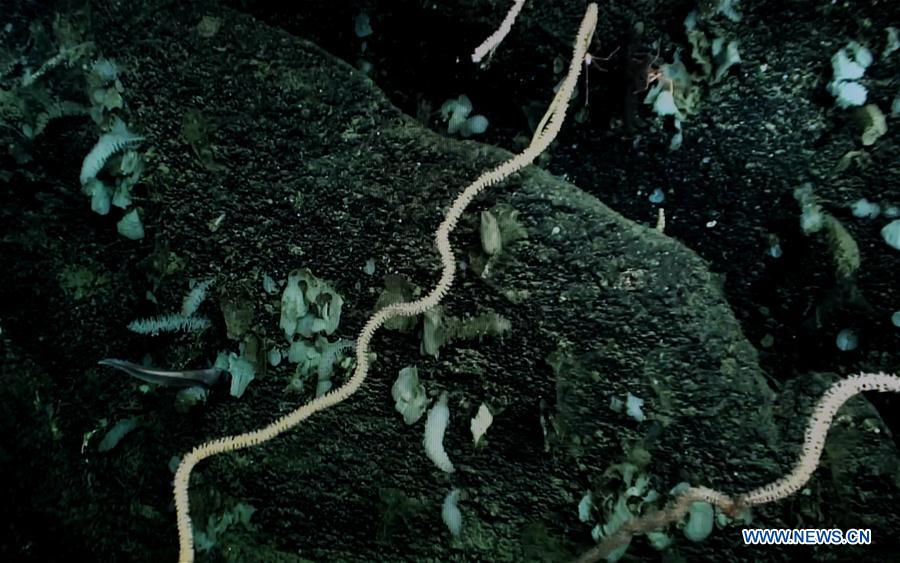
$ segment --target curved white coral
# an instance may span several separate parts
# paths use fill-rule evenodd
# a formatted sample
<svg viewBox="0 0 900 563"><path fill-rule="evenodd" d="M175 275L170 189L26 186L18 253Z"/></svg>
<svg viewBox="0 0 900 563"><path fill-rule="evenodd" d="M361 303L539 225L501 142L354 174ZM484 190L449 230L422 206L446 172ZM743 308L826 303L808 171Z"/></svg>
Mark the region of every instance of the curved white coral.
<svg viewBox="0 0 900 563"><path fill-rule="evenodd" d="M116 153L143 140L143 137L130 132L122 121L117 119L112 131L101 136L98 141L84 159L80 174L80 181L83 186L96 177L103 168L110 157Z"/></svg>
<svg viewBox="0 0 900 563"><path fill-rule="evenodd" d="M440 397L437 403L430 410L426 421L423 444L427 455L441 471L450 473L456 471L443 446L443 438L449 422L449 411L446 391Z"/></svg>
<svg viewBox="0 0 900 563"><path fill-rule="evenodd" d="M459 537L461 533L463 521L461 512L457 505L460 495L460 489L453 488L445 497L442 509L442 519L453 537Z"/></svg>

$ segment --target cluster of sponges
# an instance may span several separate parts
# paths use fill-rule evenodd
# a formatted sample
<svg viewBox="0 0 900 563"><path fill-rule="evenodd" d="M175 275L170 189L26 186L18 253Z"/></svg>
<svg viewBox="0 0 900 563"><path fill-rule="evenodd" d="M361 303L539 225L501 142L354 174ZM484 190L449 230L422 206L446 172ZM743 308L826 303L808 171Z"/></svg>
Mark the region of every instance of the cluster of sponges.
<svg viewBox="0 0 900 563"><path fill-rule="evenodd" d="M132 204L132 191L142 175L144 163L142 155L134 149L144 138L130 131L118 113L124 106L122 95L123 88L119 78L117 66L111 60L99 59L92 64L88 77L88 88L91 105L90 115L104 132L83 160L80 176L82 191L91 197L91 209L101 215L107 215L113 205L127 211L117 224L117 231L127 238L134 240L144 238L144 229L136 209L129 209Z"/></svg>
<svg viewBox="0 0 900 563"><path fill-rule="evenodd" d="M292 342L295 333L307 338L312 337L314 333L323 332L330 336L336 330L340 321L343 299L330 285L314 276L307 268L293 270L289 275L287 284L282 295L280 325L287 339Z"/></svg>
<svg viewBox="0 0 900 563"><path fill-rule="evenodd" d="M280 324L289 345L287 357L290 362L298 364L290 385L290 389L301 390L305 381L313 375L317 377L316 395L321 396L332 388L331 378L335 365L340 359L342 353L353 346L353 341L341 339L331 343L325 335L332 335L337 329L340 322L343 299L328 283L314 276L309 269L296 269L289 274L287 284L282 294Z"/></svg>

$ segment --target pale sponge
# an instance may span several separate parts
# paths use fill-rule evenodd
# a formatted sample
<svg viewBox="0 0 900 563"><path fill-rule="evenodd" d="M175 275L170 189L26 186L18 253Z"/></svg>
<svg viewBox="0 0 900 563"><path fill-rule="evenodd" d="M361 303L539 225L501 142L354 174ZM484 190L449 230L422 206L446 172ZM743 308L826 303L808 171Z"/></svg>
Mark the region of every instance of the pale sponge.
<svg viewBox="0 0 900 563"><path fill-rule="evenodd" d="M443 445L443 438L449 422L449 411L446 392L443 392L438 401L430 410L426 421L423 444L427 455L440 470L449 473L456 471Z"/></svg>

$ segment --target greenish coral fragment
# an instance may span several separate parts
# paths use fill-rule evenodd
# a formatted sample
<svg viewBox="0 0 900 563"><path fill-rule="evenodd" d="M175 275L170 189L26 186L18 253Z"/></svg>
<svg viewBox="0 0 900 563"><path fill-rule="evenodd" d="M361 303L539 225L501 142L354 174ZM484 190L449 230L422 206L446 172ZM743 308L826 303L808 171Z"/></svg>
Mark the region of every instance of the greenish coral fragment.
<svg viewBox="0 0 900 563"><path fill-rule="evenodd" d="M857 243L841 222L823 207L813 192L813 186L808 183L794 190L794 197L801 206L801 212L800 221L803 232L808 235L823 232L828 242L837 277L841 279L848 279L857 272L861 263L860 251Z"/></svg>
<svg viewBox="0 0 900 563"><path fill-rule="evenodd" d="M105 452L112 449L129 433L139 426L139 418L132 417L118 421L106 434L98 446L98 451Z"/></svg>
<svg viewBox="0 0 900 563"><path fill-rule="evenodd" d="M222 301L221 307L226 328L228 338L236 340L241 338L250 331L254 318L254 305L252 301L241 295L231 295L225 297Z"/></svg>
<svg viewBox="0 0 900 563"><path fill-rule="evenodd" d="M188 412L199 404L205 403L209 393L209 390L202 387L188 387L180 390L176 395L174 407L176 411L183 414Z"/></svg>
<svg viewBox="0 0 900 563"><path fill-rule="evenodd" d="M241 351L240 355L234 353L220 352L217 357L214 366L228 371L231 375L230 394L239 399L243 394L251 381L255 379L257 375L257 360L251 346L246 342L241 344Z"/></svg>
<svg viewBox="0 0 900 563"><path fill-rule="evenodd" d="M832 253L837 275L841 278L847 278L853 275L859 269L861 262L859 247L855 240L839 220L832 215L826 214L825 230Z"/></svg>
<svg viewBox="0 0 900 563"><path fill-rule="evenodd" d="M250 531L255 531L250 521L256 509L250 505L241 502L222 514L209 516L206 528L195 527L194 534L194 546L199 553L207 552L220 545L227 531L235 527L240 526Z"/></svg>
<svg viewBox="0 0 900 563"><path fill-rule="evenodd" d="M102 285L109 283L109 278L104 274L97 274L88 268L83 266L68 266L59 275L59 282L62 289L75 300L79 300L97 293Z"/></svg>
<svg viewBox="0 0 900 563"><path fill-rule="evenodd" d="M481 338L485 336L494 336L501 335L509 330L511 326L509 320L502 316L496 313L484 313L474 317L463 319L452 317L447 318L449 328L448 329L447 340L460 339L472 339Z"/></svg>
<svg viewBox="0 0 900 563"><path fill-rule="evenodd" d="M518 220L518 211L508 204L497 204L492 209L483 211L480 216L479 233L480 237L480 249L476 252L470 252L469 261L472 270L481 277L486 278L490 276L495 264L512 244L520 239L527 238L527 231Z"/></svg>
<svg viewBox="0 0 900 563"><path fill-rule="evenodd" d="M482 248L487 255L492 256L498 254L502 248L502 243L500 231L496 217L489 211L486 210L481 212L480 221L480 235Z"/></svg>
<svg viewBox="0 0 900 563"><path fill-rule="evenodd" d="M496 313L485 313L469 318L461 318L445 316L441 306L436 306L424 313L424 319L420 349L422 354L438 358L440 347L451 341L461 339L466 340L501 335L509 330L511 326L509 320Z"/></svg>
<svg viewBox="0 0 900 563"><path fill-rule="evenodd" d="M143 238L145 234L143 226L137 211L137 209L133 209L117 222L117 231L123 236L131 240L138 240Z"/></svg>
<svg viewBox="0 0 900 563"><path fill-rule="evenodd" d="M128 324L127 328L133 332L140 334L155 336L162 332L194 332L203 330L211 326L211 322L206 318L190 316L190 317L178 314L169 314L148 318L135 320Z"/></svg>
<svg viewBox="0 0 900 563"><path fill-rule="evenodd" d="M416 367L409 366L400 370L398 377L392 387L392 396L395 401L395 409L402 415L406 424L411 425L418 421L425 412L428 401L424 386L420 383Z"/></svg>
<svg viewBox="0 0 900 563"><path fill-rule="evenodd" d="M496 220L500 233L502 244L505 247L517 241L528 237L527 229L521 224L518 218L519 212L511 206L507 204L497 204L492 208L492 212Z"/></svg>
<svg viewBox="0 0 900 563"><path fill-rule="evenodd" d="M321 396L330 390L332 386L331 380L335 364L339 363L343 352L354 345L354 341L342 339L331 343L326 337L320 335L314 341L300 339L292 343L288 352L288 361L297 364L293 377L288 388L294 391L302 391L306 381L311 379L315 376L317 381L316 396Z"/></svg>
<svg viewBox="0 0 900 563"><path fill-rule="evenodd" d="M416 292L415 286L399 275L387 274L384 278L385 288L380 295L375 306L376 311L393 304L408 302L412 300ZM396 316L387 320L384 325L386 329L407 332L413 329L417 323L416 317L408 316Z"/></svg>
<svg viewBox="0 0 900 563"><path fill-rule="evenodd" d="M436 306L426 311L423 315L423 323L422 338L420 348L422 354L438 357L440 348L446 340L446 330L443 324L443 308L440 306Z"/></svg>

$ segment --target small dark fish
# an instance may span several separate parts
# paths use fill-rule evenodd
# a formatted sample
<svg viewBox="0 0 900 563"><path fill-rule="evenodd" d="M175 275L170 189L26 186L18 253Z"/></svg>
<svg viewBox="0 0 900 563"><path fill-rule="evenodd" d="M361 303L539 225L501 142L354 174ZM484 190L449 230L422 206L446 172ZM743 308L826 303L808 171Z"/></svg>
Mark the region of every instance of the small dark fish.
<svg viewBox="0 0 900 563"><path fill-rule="evenodd" d="M171 371L145 367L125 360L115 359L103 359L97 363L118 369L131 376L147 382L159 385L178 387L186 387L201 386L207 388L216 386L228 372L223 369L215 367L198 370Z"/></svg>

